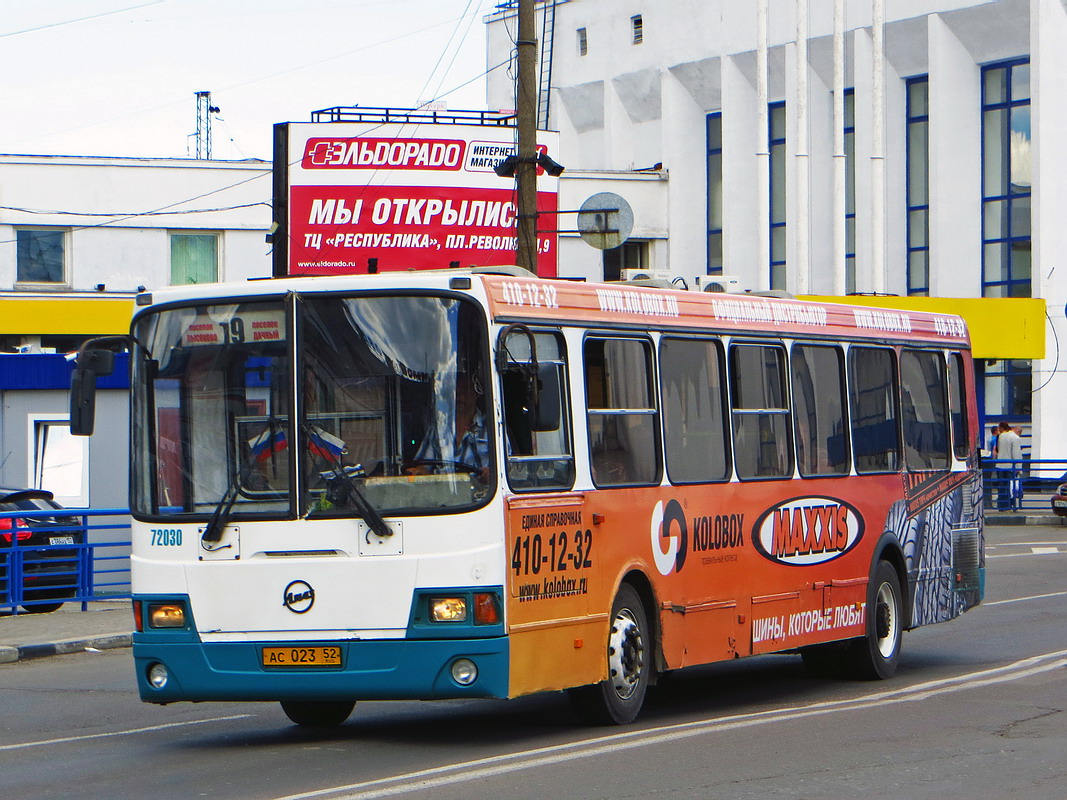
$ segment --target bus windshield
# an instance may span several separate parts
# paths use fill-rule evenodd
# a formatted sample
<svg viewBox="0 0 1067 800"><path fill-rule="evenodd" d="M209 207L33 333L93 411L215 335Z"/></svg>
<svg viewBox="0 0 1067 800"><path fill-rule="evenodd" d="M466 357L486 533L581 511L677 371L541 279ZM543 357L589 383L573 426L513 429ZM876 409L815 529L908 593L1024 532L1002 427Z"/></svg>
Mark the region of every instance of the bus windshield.
<svg viewBox="0 0 1067 800"><path fill-rule="evenodd" d="M493 487L492 450L488 443L487 352L485 318L473 302L442 296L346 296L306 294L279 299L167 308L141 316L135 324L133 511L143 517L209 517L223 504L227 518L281 518L367 515L367 504L380 514L420 514L469 509L487 500Z"/></svg>

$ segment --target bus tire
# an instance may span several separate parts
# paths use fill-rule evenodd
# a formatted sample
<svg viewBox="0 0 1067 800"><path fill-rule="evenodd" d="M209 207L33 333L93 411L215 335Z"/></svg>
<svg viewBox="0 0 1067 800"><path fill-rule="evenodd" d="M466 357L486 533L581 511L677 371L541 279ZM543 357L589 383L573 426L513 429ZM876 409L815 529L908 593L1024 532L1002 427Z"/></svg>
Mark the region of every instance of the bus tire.
<svg viewBox="0 0 1067 800"><path fill-rule="evenodd" d="M645 608L637 591L629 583L624 583L615 598L611 613L611 624L606 651L608 678L600 683L571 689L569 693L573 707L583 721L598 725L628 724L636 718L642 707L651 676L652 662L650 631Z"/></svg>
<svg viewBox="0 0 1067 800"><path fill-rule="evenodd" d="M280 702L282 709L288 718L295 724L309 727L326 728L339 726L347 720L355 706L355 701L315 701L291 700Z"/></svg>
<svg viewBox="0 0 1067 800"><path fill-rule="evenodd" d="M870 680L888 679L894 675L900 658L904 621L902 595L899 577L894 567L888 561L879 561L868 585L866 635L852 642L850 650L850 671L855 677Z"/></svg>

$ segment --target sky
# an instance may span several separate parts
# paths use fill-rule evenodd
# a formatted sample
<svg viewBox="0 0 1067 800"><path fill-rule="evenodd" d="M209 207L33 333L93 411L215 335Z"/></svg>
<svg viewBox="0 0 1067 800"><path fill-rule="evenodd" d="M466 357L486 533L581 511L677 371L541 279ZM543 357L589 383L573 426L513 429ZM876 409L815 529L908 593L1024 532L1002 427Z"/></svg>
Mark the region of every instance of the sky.
<svg viewBox="0 0 1067 800"><path fill-rule="evenodd" d="M195 157L196 91L211 91L211 104L219 109L212 122L212 157L219 159L270 158L273 123L309 120L313 110L339 106L410 108L438 99L449 109L484 109L486 58L484 17L500 0L31 0L0 0L0 154Z"/></svg>

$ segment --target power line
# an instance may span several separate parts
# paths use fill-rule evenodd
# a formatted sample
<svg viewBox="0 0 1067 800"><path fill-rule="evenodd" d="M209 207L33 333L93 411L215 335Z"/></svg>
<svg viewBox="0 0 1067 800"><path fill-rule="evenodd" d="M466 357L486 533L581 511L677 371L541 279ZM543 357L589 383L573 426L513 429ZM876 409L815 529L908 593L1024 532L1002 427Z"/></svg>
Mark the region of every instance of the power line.
<svg viewBox="0 0 1067 800"><path fill-rule="evenodd" d="M6 33L0 33L0 38L6 38L32 32L68 25L134 10L163 3L166 0L151 0L151 2L146 2L133 6L100 13L78 18L63 20L58 22L41 25L17 31Z"/></svg>

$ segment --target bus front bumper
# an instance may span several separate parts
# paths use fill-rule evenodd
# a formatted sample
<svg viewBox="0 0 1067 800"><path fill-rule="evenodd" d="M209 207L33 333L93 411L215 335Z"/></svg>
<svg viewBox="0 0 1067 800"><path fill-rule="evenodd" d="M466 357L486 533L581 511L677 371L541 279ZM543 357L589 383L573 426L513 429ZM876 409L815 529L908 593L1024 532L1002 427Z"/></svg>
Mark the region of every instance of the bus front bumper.
<svg viewBox="0 0 1067 800"><path fill-rule="evenodd" d="M133 652L141 700L153 703L188 701L377 700L468 698L507 698L509 654L507 638L363 640L287 642L266 641L204 643L194 633L185 641L176 640L183 637L150 633L134 633ZM339 665L265 666L264 648L306 649L323 647L340 650ZM454 675L469 680L471 663L477 675L465 686ZM459 660L461 669L453 669Z"/></svg>

